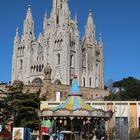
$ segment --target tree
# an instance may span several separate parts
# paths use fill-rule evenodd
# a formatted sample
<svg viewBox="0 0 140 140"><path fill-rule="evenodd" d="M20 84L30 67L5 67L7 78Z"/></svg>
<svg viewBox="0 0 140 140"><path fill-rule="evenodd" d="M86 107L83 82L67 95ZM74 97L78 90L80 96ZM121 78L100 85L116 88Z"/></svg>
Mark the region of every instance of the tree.
<svg viewBox="0 0 140 140"><path fill-rule="evenodd" d="M40 101L39 94L37 93L30 93L14 92L6 93L4 97L1 98L0 109L1 107L1 121L4 123L6 123L12 120L13 121L13 125L17 127L30 127L32 129L37 129L37 128L39 125L39 120L36 112L34 111L37 109L39 109Z"/></svg>
<svg viewBox="0 0 140 140"><path fill-rule="evenodd" d="M119 88L119 92L115 94L107 96L106 98L105 96L105 100L140 100L140 80L137 79L133 77L129 77L127 78L123 78L122 80L114 82L113 85L113 87Z"/></svg>

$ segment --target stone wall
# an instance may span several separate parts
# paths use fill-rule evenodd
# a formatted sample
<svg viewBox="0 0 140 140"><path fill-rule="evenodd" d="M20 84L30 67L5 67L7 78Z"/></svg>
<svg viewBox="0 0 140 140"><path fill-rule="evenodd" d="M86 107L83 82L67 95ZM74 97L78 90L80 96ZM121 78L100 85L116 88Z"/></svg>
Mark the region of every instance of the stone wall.
<svg viewBox="0 0 140 140"><path fill-rule="evenodd" d="M19 87L21 92L26 93L34 93L39 92L41 96L46 96L46 100L51 101L55 101L56 99L56 93L59 92L60 94L60 101L63 101L67 99L67 96L70 90L71 86L70 84L70 86L66 85L59 85L53 84L49 82L45 82L43 86L43 84L41 85L30 84L28 85L17 85L22 83L17 83L12 85L0 84L0 90L6 92L10 91L12 87ZM81 87L79 87L81 91L81 92L83 95L84 100L93 100L97 99L102 100L104 96L106 96L110 93L106 90L101 90L93 88Z"/></svg>
<svg viewBox="0 0 140 140"><path fill-rule="evenodd" d="M7 85L6 83L0 83L0 93L6 92L8 90Z"/></svg>

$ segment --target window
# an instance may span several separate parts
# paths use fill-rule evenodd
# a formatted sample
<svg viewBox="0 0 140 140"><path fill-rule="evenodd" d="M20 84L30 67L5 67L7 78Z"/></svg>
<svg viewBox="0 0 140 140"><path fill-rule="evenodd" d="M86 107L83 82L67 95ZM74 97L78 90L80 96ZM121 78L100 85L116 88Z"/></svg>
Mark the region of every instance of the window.
<svg viewBox="0 0 140 140"><path fill-rule="evenodd" d="M83 68L87 67L86 66L86 50L84 48L83 52L82 57Z"/></svg>
<svg viewBox="0 0 140 140"><path fill-rule="evenodd" d="M33 73L33 66L31 66L31 73Z"/></svg>
<svg viewBox="0 0 140 140"><path fill-rule="evenodd" d="M83 85L85 88L85 78L83 78Z"/></svg>
<svg viewBox="0 0 140 140"><path fill-rule="evenodd" d="M41 69L41 65L39 65L39 72L41 72L42 68Z"/></svg>
<svg viewBox="0 0 140 140"><path fill-rule="evenodd" d="M20 70L22 70L23 66L23 62L21 58L20 63Z"/></svg>
<svg viewBox="0 0 140 140"><path fill-rule="evenodd" d="M20 54L20 48L18 48L18 54Z"/></svg>
<svg viewBox="0 0 140 140"><path fill-rule="evenodd" d="M62 8L62 0L61 1L61 10Z"/></svg>
<svg viewBox="0 0 140 140"><path fill-rule="evenodd" d="M92 81L91 77L90 79L89 77L89 85L91 88Z"/></svg>
<svg viewBox="0 0 140 140"><path fill-rule="evenodd" d="M59 16L57 15L56 23L59 24Z"/></svg>
<svg viewBox="0 0 140 140"><path fill-rule="evenodd" d="M70 79L70 85L72 85L72 83L73 79Z"/></svg>
<svg viewBox="0 0 140 140"><path fill-rule="evenodd" d="M57 64L60 65L60 54L58 52L57 57L58 59Z"/></svg>
<svg viewBox="0 0 140 140"><path fill-rule="evenodd" d="M73 67L73 53L70 57L70 66Z"/></svg>
<svg viewBox="0 0 140 140"><path fill-rule="evenodd" d="M36 72L38 72L39 68L37 64L36 68Z"/></svg>

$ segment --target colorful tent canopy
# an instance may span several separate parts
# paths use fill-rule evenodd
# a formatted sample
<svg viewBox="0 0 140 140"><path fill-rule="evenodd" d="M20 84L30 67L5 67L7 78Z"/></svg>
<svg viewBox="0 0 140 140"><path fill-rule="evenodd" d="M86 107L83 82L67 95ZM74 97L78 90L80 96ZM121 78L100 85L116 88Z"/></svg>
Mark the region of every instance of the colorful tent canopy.
<svg viewBox="0 0 140 140"><path fill-rule="evenodd" d="M89 105L85 103L82 97L82 95L78 86L77 81L78 80L74 79L70 92L68 96L68 98L65 103L61 104L61 105L54 108L52 110L66 109L67 110L77 110L81 109L89 111L97 110L96 109Z"/></svg>
<svg viewBox="0 0 140 140"><path fill-rule="evenodd" d="M52 117L57 116L58 117L63 116L82 116L86 117L84 116L95 117L100 117L108 119L112 117L113 112L111 110L107 111L105 111L101 109L97 109L91 106L86 103L85 102L82 97L82 95L78 86L76 78L75 80L74 78L72 86L68 95L68 97L65 103L62 104L54 108L48 108L38 111L39 118L40 117L47 117L45 116L49 117L54 116Z"/></svg>

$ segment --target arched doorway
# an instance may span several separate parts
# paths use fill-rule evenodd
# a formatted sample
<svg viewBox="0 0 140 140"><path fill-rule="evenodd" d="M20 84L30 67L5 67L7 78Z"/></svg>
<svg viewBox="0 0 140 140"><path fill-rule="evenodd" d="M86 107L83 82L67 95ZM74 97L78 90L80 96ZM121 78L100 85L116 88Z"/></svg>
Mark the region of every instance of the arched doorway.
<svg viewBox="0 0 140 140"><path fill-rule="evenodd" d="M58 79L56 80L55 80L54 84L59 85L61 85L61 81Z"/></svg>
<svg viewBox="0 0 140 140"><path fill-rule="evenodd" d="M31 82L34 84L39 85L43 84L43 82L41 78L36 78Z"/></svg>

